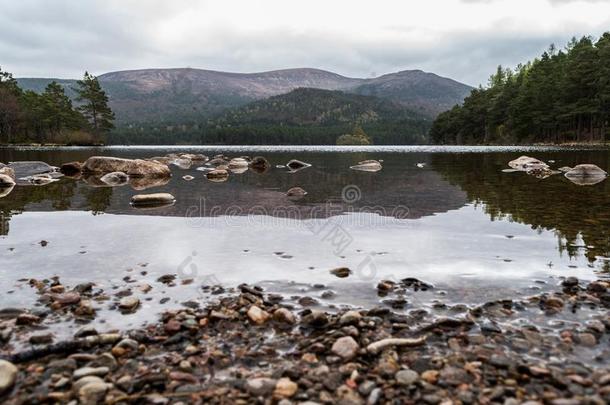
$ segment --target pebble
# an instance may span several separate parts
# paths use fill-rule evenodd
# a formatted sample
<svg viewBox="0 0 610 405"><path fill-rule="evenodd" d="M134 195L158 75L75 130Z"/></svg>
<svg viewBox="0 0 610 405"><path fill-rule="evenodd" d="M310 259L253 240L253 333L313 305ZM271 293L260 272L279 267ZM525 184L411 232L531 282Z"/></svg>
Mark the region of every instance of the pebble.
<svg viewBox="0 0 610 405"><path fill-rule="evenodd" d="M294 314L289 310L285 308L280 308L273 312L273 319L278 322L287 324L292 325L296 323L296 319Z"/></svg>
<svg viewBox="0 0 610 405"><path fill-rule="evenodd" d="M268 395L272 393L276 387L277 381L273 379L261 377L262 378L255 378L249 379L246 383L246 388L248 392L255 396Z"/></svg>
<svg viewBox="0 0 610 405"><path fill-rule="evenodd" d="M258 325L262 325L263 324L270 318L270 314L262 309L255 305L254 305L249 308L247 314L251 321Z"/></svg>
<svg viewBox="0 0 610 405"><path fill-rule="evenodd" d="M298 389L298 385L289 378L284 377L279 379L276 384L273 392L273 396L277 398L289 398L295 395Z"/></svg>
<svg viewBox="0 0 610 405"><path fill-rule="evenodd" d="M411 385L416 382L419 378L419 374L412 370L408 369L406 370L401 370L396 373L395 378L398 384L409 386L407 385Z"/></svg>
<svg viewBox="0 0 610 405"><path fill-rule="evenodd" d="M350 336L348 336L337 339L333 345L331 351L340 357L344 360L350 360L356 356L360 347L356 341Z"/></svg>
<svg viewBox="0 0 610 405"><path fill-rule="evenodd" d="M17 378L18 370L16 366L8 361L4 360L0 360L0 393L3 393L9 389L13 386Z"/></svg>
<svg viewBox="0 0 610 405"><path fill-rule="evenodd" d="M84 367L74 371L73 378L78 379L88 376L104 376L109 373L110 369L107 367Z"/></svg>
<svg viewBox="0 0 610 405"><path fill-rule="evenodd" d="M362 315L357 311L348 311L342 315L340 319L340 324L343 325L349 325L358 324L358 322L362 319Z"/></svg>
<svg viewBox="0 0 610 405"><path fill-rule="evenodd" d="M136 309L140 304L140 300L136 297L132 296L128 296L122 298L119 303L119 307L124 310L131 310L129 311Z"/></svg>
<svg viewBox="0 0 610 405"><path fill-rule="evenodd" d="M337 268L330 270L330 273L340 278L346 278L351 274L351 270L349 268L345 267L339 267L341 268Z"/></svg>

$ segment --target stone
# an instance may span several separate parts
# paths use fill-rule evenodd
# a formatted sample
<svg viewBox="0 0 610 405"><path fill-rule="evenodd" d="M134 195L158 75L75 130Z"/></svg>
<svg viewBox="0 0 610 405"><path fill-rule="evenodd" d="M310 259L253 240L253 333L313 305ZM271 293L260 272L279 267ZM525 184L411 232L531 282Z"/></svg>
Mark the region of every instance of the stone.
<svg viewBox="0 0 610 405"><path fill-rule="evenodd" d="M351 325L358 324L361 319L362 319L362 315L357 311L348 311L341 316L339 322L342 325Z"/></svg>
<svg viewBox="0 0 610 405"><path fill-rule="evenodd" d="M131 204L134 206L154 206L172 204L175 202L175 198L172 194L166 193L155 193L151 194L140 194L136 195L131 198Z"/></svg>
<svg viewBox="0 0 610 405"><path fill-rule="evenodd" d="M421 375L422 380L423 380L430 384L434 384L438 381L439 375L439 371L435 370L425 370Z"/></svg>
<svg viewBox="0 0 610 405"><path fill-rule="evenodd" d="M12 388L15 383L18 374L18 370L16 366L10 362L5 360L0 360L0 394L4 393L11 388Z"/></svg>
<svg viewBox="0 0 610 405"><path fill-rule="evenodd" d="M7 166L5 166L0 168L0 187L5 188L7 188L15 185L16 184L15 177L15 173L13 169Z"/></svg>
<svg viewBox="0 0 610 405"><path fill-rule="evenodd" d="M190 175L184 175L182 178L186 181L190 181L194 179L194 177Z"/></svg>
<svg viewBox="0 0 610 405"><path fill-rule="evenodd" d="M382 166L380 162L376 160L366 160L360 162L356 165L350 167L350 169L359 171L372 172L376 172L381 170Z"/></svg>
<svg viewBox="0 0 610 405"><path fill-rule="evenodd" d="M255 172L258 173L263 173L270 169L270 163L265 158L260 156L257 156L253 158L249 164L250 169Z"/></svg>
<svg viewBox="0 0 610 405"><path fill-rule="evenodd" d="M565 176L569 178L572 177L605 177L609 174L595 164L581 164L574 167L569 171L565 173Z"/></svg>
<svg viewBox="0 0 610 405"><path fill-rule="evenodd" d="M359 344L350 336L345 336L347 337L342 337L336 340L332 347L331 351L340 357L344 360L349 360L353 358L357 355L359 348Z"/></svg>
<svg viewBox="0 0 610 405"><path fill-rule="evenodd" d="M206 178L211 181L216 182L223 182L227 180L229 176L229 172L227 170L223 169L215 169L206 173Z"/></svg>
<svg viewBox="0 0 610 405"><path fill-rule="evenodd" d="M405 370L401 370L396 373L395 378L398 384L408 386L414 384L419 378L419 374L412 370L409 369Z"/></svg>
<svg viewBox="0 0 610 405"><path fill-rule="evenodd" d="M571 276L569 277L568 277L560 284L565 287L573 287L578 285L579 283L579 282L578 278Z"/></svg>
<svg viewBox="0 0 610 405"><path fill-rule="evenodd" d="M100 173L122 172L131 177L171 177L171 171L167 165L154 160L126 159L113 157L93 156L86 160L82 167L83 172L92 173Z"/></svg>
<svg viewBox="0 0 610 405"><path fill-rule="evenodd" d="M287 196L292 199L299 199L304 197L307 193L305 190L300 187L294 187L289 189L286 193Z"/></svg>
<svg viewBox="0 0 610 405"><path fill-rule="evenodd" d="M295 395L298 389L298 385L289 378L284 377L279 379L276 384L275 388L272 395L276 398L289 398Z"/></svg>
<svg viewBox="0 0 610 405"><path fill-rule="evenodd" d="M330 270L330 273L340 278L347 278L352 272L349 268L345 267L339 267L341 268L337 268Z"/></svg>
<svg viewBox="0 0 610 405"><path fill-rule="evenodd" d="M294 314L289 310L285 308L278 308L273 314L273 319L278 322L292 325L296 323L296 319Z"/></svg>
<svg viewBox="0 0 610 405"><path fill-rule="evenodd" d="M308 315L303 316L301 321L304 325L316 328L322 327L328 325L328 317L323 311L317 310L312 310Z"/></svg>
<svg viewBox="0 0 610 405"><path fill-rule="evenodd" d="M113 172L103 175L99 180L109 186L119 186L127 184L129 180L129 176L122 172Z"/></svg>
<svg viewBox="0 0 610 405"><path fill-rule="evenodd" d="M58 304L62 306L64 306L76 304L80 302L81 298L80 294L79 294L75 292L65 292L67 293L59 294L53 296L53 301Z"/></svg>
<svg viewBox="0 0 610 405"><path fill-rule="evenodd" d="M590 333L578 333L577 337L579 344L584 345L582 346L592 347L596 345L597 341L594 335Z"/></svg>
<svg viewBox="0 0 610 405"><path fill-rule="evenodd" d="M134 310L140 305L140 301L137 297L133 296L122 297L119 303L119 308L123 310L129 311L133 311Z"/></svg>
<svg viewBox="0 0 610 405"><path fill-rule="evenodd" d="M234 158L229 161L228 165L229 169L242 168L246 168L249 166L249 162L246 159L242 158Z"/></svg>
<svg viewBox="0 0 610 405"><path fill-rule="evenodd" d="M43 174L53 173L58 171L58 168L41 161L18 161L16 162L9 162L11 163L7 166L14 171L15 178L23 178L36 175Z"/></svg>
<svg viewBox="0 0 610 405"><path fill-rule="evenodd" d="M276 387L277 381L274 379L261 377L259 378L254 378L246 380L246 389L251 395L258 396L264 396L268 395L272 393Z"/></svg>
<svg viewBox="0 0 610 405"><path fill-rule="evenodd" d="M80 174L82 170L82 162L78 162L74 161L76 162L71 162L65 163L60 166L60 172L66 176L74 176Z"/></svg>
<svg viewBox="0 0 610 405"><path fill-rule="evenodd" d="M522 156L518 158L509 162L508 164L511 168L522 171L541 170L548 170L549 166L545 163L535 158L527 156Z"/></svg>
<svg viewBox="0 0 610 405"><path fill-rule="evenodd" d="M270 318L270 314L262 309L255 305L252 305L249 309L247 313L248 316L252 322L258 325L262 325L263 324Z"/></svg>
<svg viewBox="0 0 610 405"><path fill-rule="evenodd" d="M78 394L81 405L95 405L102 402L111 385L104 382L91 382L79 388Z"/></svg>
<svg viewBox="0 0 610 405"><path fill-rule="evenodd" d="M311 166L312 165L295 159L291 159L286 165L286 166L290 171L295 172L306 168Z"/></svg>

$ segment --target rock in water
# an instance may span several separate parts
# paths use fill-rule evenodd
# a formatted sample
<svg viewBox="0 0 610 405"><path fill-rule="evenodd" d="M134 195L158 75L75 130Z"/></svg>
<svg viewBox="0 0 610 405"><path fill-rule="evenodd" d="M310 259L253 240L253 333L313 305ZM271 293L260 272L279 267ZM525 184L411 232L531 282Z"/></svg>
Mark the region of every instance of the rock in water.
<svg viewBox="0 0 610 405"><path fill-rule="evenodd" d="M529 169L539 168L543 168L547 169L549 168L547 164L535 158L527 156L522 156L518 158L509 162L508 165L512 168L517 170L526 171Z"/></svg>
<svg viewBox="0 0 610 405"><path fill-rule="evenodd" d="M129 180L129 176L126 174L122 172L112 172L107 174L106 174L100 178L100 181L110 186L119 186L127 184Z"/></svg>
<svg viewBox="0 0 610 405"><path fill-rule="evenodd" d="M229 176L229 174L227 170L223 169L215 169L211 171L209 171L206 175L207 179L213 182L223 182L227 180Z"/></svg>
<svg viewBox="0 0 610 405"><path fill-rule="evenodd" d="M270 167L270 165L266 158L259 156L255 156L249 164L250 169L255 172L258 173L263 173L267 171Z"/></svg>
<svg viewBox="0 0 610 405"><path fill-rule="evenodd" d="M342 268L338 268L330 270L330 273L340 278L346 278L351 274L351 270L350 269L345 267L340 267Z"/></svg>
<svg viewBox="0 0 610 405"><path fill-rule="evenodd" d="M62 164L60 167L60 172L63 174L67 176L74 176L80 174L82 170L82 163L78 162L74 161L76 162L71 162Z"/></svg>
<svg viewBox="0 0 610 405"><path fill-rule="evenodd" d="M14 385L17 376L18 370L16 366L9 362L4 360L0 360L0 393L4 393Z"/></svg>
<svg viewBox="0 0 610 405"><path fill-rule="evenodd" d="M194 179L194 177L190 175L186 175L181 178L185 179L183 180L190 181Z"/></svg>
<svg viewBox="0 0 610 405"><path fill-rule="evenodd" d="M300 187L294 187L290 189L286 192L287 196L292 199L300 199L304 197L307 193L305 190Z"/></svg>
<svg viewBox="0 0 610 405"><path fill-rule="evenodd" d="M241 168L246 168L250 165L249 164L247 160L243 158L234 158L229 161L228 166L230 169Z"/></svg>
<svg viewBox="0 0 610 405"><path fill-rule="evenodd" d="M2 166L4 167L0 167L0 187L4 187L4 188L13 186L16 184L15 179L15 173L13 169L7 166Z"/></svg>
<svg viewBox="0 0 610 405"><path fill-rule="evenodd" d="M248 316L252 322L258 325L262 325L263 324L270 318L270 314L262 309L255 305L254 305L249 308L249 309L247 313Z"/></svg>
<svg viewBox="0 0 610 405"><path fill-rule="evenodd" d="M155 193L151 194L141 194L133 196L131 200L132 205L137 206L161 206L173 204L175 202L175 198L172 194L166 193Z"/></svg>
<svg viewBox="0 0 610 405"><path fill-rule="evenodd" d="M286 168L287 166L291 172L295 172L311 166L312 165L298 160L292 159L286 164Z"/></svg>
<svg viewBox="0 0 610 405"><path fill-rule="evenodd" d="M192 160L190 159L180 157L170 161L170 165L171 164L185 170L190 168L192 165Z"/></svg>
<svg viewBox="0 0 610 405"><path fill-rule="evenodd" d="M350 167L350 169L354 170L370 172L376 172L381 170L382 166L380 162L376 160L366 160L360 162L356 165Z"/></svg>
<svg viewBox="0 0 610 405"><path fill-rule="evenodd" d="M83 167L83 172L103 174L101 173L122 172L131 177L171 177L171 171L167 165L154 160L150 161L138 159L127 159L111 157L95 156L88 158Z"/></svg>
<svg viewBox="0 0 610 405"><path fill-rule="evenodd" d="M604 180L608 174L602 169L596 165L592 164L580 164L565 173L565 177L574 183L580 185L593 185L599 183Z"/></svg>
<svg viewBox="0 0 610 405"><path fill-rule="evenodd" d="M136 297L132 296L128 296L122 298L119 303L119 309L120 307L123 311L127 311L130 312L135 310L140 304L140 300Z"/></svg>
<svg viewBox="0 0 610 405"><path fill-rule="evenodd" d="M19 161L15 162L10 162L9 167L14 170L15 176L17 178L32 176L39 174L50 173L58 171L58 168L50 165L44 162L38 161Z"/></svg>

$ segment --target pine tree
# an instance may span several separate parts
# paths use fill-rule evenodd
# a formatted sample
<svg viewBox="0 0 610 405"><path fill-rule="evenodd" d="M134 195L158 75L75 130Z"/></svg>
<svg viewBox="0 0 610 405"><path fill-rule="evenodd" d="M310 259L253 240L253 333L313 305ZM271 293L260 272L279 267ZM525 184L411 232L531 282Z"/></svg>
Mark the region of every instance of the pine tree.
<svg viewBox="0 0 610 405"><path fill-rule="evenodd" d="M79 88L73 89L78 93L77 101L84 103L79 105L77 109L86 117L95 133L99 134L107 132L114 128L113 122L114 118L114 114L108 105L108 97L100 85L97 77L85 72L83 79L77 82Z"/></svg>

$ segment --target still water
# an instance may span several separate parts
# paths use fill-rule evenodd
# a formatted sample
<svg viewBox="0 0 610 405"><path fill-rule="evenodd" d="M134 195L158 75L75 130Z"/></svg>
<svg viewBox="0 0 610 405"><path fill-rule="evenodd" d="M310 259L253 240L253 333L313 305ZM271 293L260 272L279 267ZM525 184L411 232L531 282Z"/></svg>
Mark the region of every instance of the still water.
<svg viewBox="0 0 610 405"><path fill-rule="evenodd" d="M268 172L232 174L225 183L210 183L196 165L187 170L172 166L173 178L161 183L135 183L118 187L101 187L98 181L66 178L46 186L17 186L0 200L0 307L31 307L37 296L26 280L58 276L63 284L72 286L89 280L108 292L132 289L144 302L140 311L126 316L111 309L111 303L100 303L97 323L105 323L107 328L130 327L156 318L159 312L191 300L205 298L200 286L218 284L229 287L252 282L297 301L304 296L315 298L322 307L386 305L375 289L380 280L414 277L436 285L434 290L409 296L404 310L446 302L480 303L486 300L530 294L558 284L565 275L588 279L604 277L610 272L610 179L589 187L574 184L560 174L542 180L523 173L504 173L508 162L524 153L552 163L553 168L593 162L608 172L610 153L607 149L503 148L394 147L342 148L306 147L113 147L109 148L22 148L0 149L0 162L38 160L54 165L98 155L144 158L178 152L266 157L273 166ZM130 197L143 192L169 192L177 198L174 206L145 210L131 207ZM350 166L367 159L383 160L383 170L373 173L350 170ZM299 159L313 166L293 173L275 165L283 165L291 159ZM290 200L284 192L298 185L309 193L301 200ZM338 267L349 267L353 272L348 278L337 278L328 271ZM165 274L177 275L176 287L167 287L156 280ZM137 288L145 283L154 288L146 294ZM183 179L184 174L196 177L191 182ZM67 325L68 332L79 325Z"/></svg>

